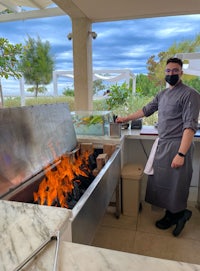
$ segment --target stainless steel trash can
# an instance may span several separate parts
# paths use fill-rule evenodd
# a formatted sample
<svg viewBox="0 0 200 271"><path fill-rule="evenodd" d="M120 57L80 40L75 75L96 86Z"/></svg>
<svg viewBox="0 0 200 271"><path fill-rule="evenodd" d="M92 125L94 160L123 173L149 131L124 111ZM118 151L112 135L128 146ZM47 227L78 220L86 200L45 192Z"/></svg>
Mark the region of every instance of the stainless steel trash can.
<svg viewBox="0 0 200 271"><path fill-rule="evenodd" d="M122 212L124 215L137 217L139 211L140 205L141 183L144 168L142 165L138 164L126 164L122 169L121 173L122 183Z"/></svg>

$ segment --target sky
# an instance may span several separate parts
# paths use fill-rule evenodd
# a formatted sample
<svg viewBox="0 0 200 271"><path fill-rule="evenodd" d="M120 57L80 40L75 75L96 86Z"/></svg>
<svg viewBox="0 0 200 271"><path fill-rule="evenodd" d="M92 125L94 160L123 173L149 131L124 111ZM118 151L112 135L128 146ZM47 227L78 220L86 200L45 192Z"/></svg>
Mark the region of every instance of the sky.
<svg viewBox="0 0 200 271"><path fill-rule="evenodd" d="M161 51L165 51L172 45L189 39L193 40L200 32L200 14L196 15L188 15L180 16L139 19L101 23L94 23L91 30L97 32L97 38L92 41L93 51L93 69L99 70L104 69L130 69L134 74L147 73L146 65L148 58L153 55L157 56ZM55 70L73 70L72 41L67 40L67 36L72 30L70 17L66 16L59 16L55 17L0 23L0 36L6 38L13 44L20 43L25 44L25 40L30 36L36 39L39 37L44 41L49 41L51 46L51 53L55 61ZM4 93L10 93L19 88L19 82L10 79L2 81ZM52 90L52 84L49 88L50 93Z"/></svg>

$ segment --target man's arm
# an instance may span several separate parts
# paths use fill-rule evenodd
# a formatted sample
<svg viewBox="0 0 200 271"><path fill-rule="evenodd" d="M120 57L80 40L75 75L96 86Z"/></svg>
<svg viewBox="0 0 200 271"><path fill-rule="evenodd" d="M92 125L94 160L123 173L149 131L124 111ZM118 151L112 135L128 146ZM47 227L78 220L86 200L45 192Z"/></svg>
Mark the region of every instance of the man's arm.
<svg viewBox="0 0 200 271"><path fill-rule="evenodd" d="M188 128L186 128L183 133L183 134L180 146L178 152L179 153L185 155L189 149L193 140L194 135L194 131L192 129ZM177 153L173 160L171 166L173 168L181 167L184 163L184 156L182 156L178 154Z"/></svg>
<svg viewBox="0 0 200 271"><path fill-rule="evenodd" d="M144 113L142 109L139 110L125 117L118 117L116 120L116 122L120 123L127 122L129 121L138 119L144 117Z"/></svg>

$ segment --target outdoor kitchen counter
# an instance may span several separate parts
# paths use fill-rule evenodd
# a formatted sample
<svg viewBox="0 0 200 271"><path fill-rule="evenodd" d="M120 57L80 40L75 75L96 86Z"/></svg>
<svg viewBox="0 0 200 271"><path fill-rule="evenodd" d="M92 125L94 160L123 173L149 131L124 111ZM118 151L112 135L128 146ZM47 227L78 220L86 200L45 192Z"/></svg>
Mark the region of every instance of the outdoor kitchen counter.
<svg viewBox="0 0 200 271"><path fill-rule="evenodd" d="M98 147L104 144L112 144L116 145L121 148L121 166L123 167L126 163L139 164L145 166L152 147L154 141L158 136L150 133L155 132L154 126L147 126L143 125L144 131L150 134L141 134L141 129L130 129L130 127L127 129L121 130L121 137L101 136L91 136L77 135L78 142L83 143L81 142L89 143L93 142L94 145ZM193 158L193 175L191 183L189 199L191 201L197 201L197 205L200 210L200 162L199 164L200 158L200 137L194 137L193 141L195 145L194 153ZM147 176L143 177L143 180L147 179Z"/></svg>
<svg viewBox="0 0 200 271"><path fill-rule="evenodd" d="M148 157L150 153L153 143L158 136L150 133L154 130L154 126L143 126L147 132L150 131L149 134L141 134L141 129L130 129L130 127L121 131L121 137L101 136L81 135L77 135L77 139L79 143L93 143L95 147L101 147L105 144L112 144L117 146L121 148L121 162L122 166L127 163L133 163L145 165ZM200 137L194 137L193 141L195 145L195 149L193 159L193 163L194 171L192 180L191 185L195 187L200 186L200 167L199 163L200 159ZM199 200L200 202L200 197Z"/></svg>
<svg viewBox="0 0 200 271"><path fill-rule="evenodd" d="M56 234L59 230L63 235L63 229L67 228L69 221L69 214L67 209L45 206L1 200L0 203L0 245L0 271L12 271L16 268L51 236ZM54 258L55 254L56 240L52 240L49 244L47 244L44 251L37 255L39 255L34 263L31 263L31 267L27 266L24 270L39 270L48 271L53 270Z"/></svg>
<svg viewBox="0 0 200 271"><path fill-rule="evenodd" d="M121 137L113 136L106 136L108 135L103 136L87 135L77 135L77 138L79 142L92 142L95 144L118 144L123 143L124 138L140 139L151 140L151 141L156 139L157 135L153 135L149 134L148 135L140 134L141 130L139 129L132 129L128 128L121 131ZM196 142L200 142L200 137L194 137L193 141ZM150 130L155 126L143 126Z"/></svg>
<svg viewBox="0 0 200 271"><path fill-rule="evenodd" d="M82 270L132 270L163 270L200 270L200 266L184 263L169 261L165 261L154 258L147 257L126 253L70 243L71 240L66 238L70 218L70 214L67 209L16 202L12 201L0 200L0 271L12 271L48 239L51 235L55 235L59 230L61 233L61 239L69 241L69 243L61 241L60 243L59 260L60 270L65 271L67 265L67 270L75 271ZM78 137L78 140L84 140L87 138L88 142L93 142L99 144L118 144L131 151L123 154L126 161L132 157L140 156L132 154L138 151L129 147L129 143L133 141L139 142L141 139L145 139L144 146L149 140L151 145L156 136L152 136L140 135L140 130L129 130L123 130L121 138L104 137ZM52 240L45 248L33 261L23 269L24 271L39 270L48 271L53 270L56 248L56 240ZM94 267L97 262L101 268ZM199 137L193 140L200 142ZM127 146L122 146L126 144L126 139L128 142Z"/></svg>
<svg viewBox="0 0 200 271"><path fill-rule="evenodd" d="M122 130L122 138L127 138L140 139L155 140L157 136L158 135L152 135L151 133L154 126L142 126L146 128L146 132L148 133L148 128L149 130L149 134L141 134L140 135L141 131L140 129L128 129ZM193 141L196 142L200 142L200 137L194 137Z"/></svg>
<svg viewBox="0 0 200 271"><path fill-rule="evenodd" d="M159 259L135 254L122 252L96 247L89 246L66 242L62 242L60 247L59 262L60 266L59 271L103 271L125 271L136 271L140 270L147 271L154 271L158 270L167 271L188 271L193 270L195 271L200 270L200 265L197 265L186 263L168 260Z"/></svg>

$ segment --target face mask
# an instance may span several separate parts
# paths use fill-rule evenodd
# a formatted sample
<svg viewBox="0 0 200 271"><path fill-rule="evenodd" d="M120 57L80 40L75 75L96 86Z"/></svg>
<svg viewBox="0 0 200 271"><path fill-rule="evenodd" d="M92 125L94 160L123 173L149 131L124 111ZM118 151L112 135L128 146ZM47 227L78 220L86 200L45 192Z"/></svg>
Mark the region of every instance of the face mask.
<svg viewBox="0 0 200 271"><path fill-rule="evenodd" d="M165 81L171 85L172 86L176 85L176 83L177 83L179 79L179 75L178 74L175 74L171 75L166 75L165 77Z"/></svg>

